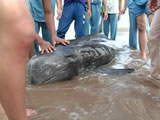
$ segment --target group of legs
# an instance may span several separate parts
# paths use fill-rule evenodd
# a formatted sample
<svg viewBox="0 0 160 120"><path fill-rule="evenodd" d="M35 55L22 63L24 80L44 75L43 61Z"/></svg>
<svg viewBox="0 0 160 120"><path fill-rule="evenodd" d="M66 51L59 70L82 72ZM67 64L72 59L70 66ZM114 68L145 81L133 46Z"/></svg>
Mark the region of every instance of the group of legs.
<svg viewBox="0 0 160 120"><path fill-rule="evenodd" d="M2 105L2 107L0 107L0 113L1 113L5 112L1 108L3 107L9 119L10 120L27 120L27 115L35 114L36 112L32 110L28 109L25 109L25 73L27 60L30 52L32 48L32 44L34 40L35 40L37 35L34 30L34 27L33 22L27 7L25 1L19 0L1 0L0 3L0 15L1 13L0 22L1 20L0 27L1 25L0 32L0 55L2 59L0 61L0 96L0 101ZM66 21L62 21L64 20L64 16L63 15L68 14L63 11L62 18L60 20L60 24L61 22L62 26L59 25L57 32L59 37L64 38L65 34L73 20L73 16L75 20L76 19L75 27L76 33L76 37L78 37L82 36L82 31L78 31L79 27L82 27L84 11L85 10L83 6L78 2L73 2L73 4L68 6L66 4L66 9L70 8L70 11L72 8L72 15L68 15L72 18L68 18L69 23L66 23ZM79 6L79 14L76 14L76 7ZM63 22L65 22L66 24L64 26ZM64 27L68 27L67 29L64 29ZM9 5L12 4L12 7ZM80 20L80 24L79 22L78 20ZM61 32L58 31L61 30ZM12 14L15 13L17 14Z"/></svg>
<svg viewBox="0 0 160 120"><path fill-rule="evenodd" d="M134 4L134 7L130 9L129 10L129 18L130 22L129 37L129 47L135 49L137 49L137 31L138 29L138 34L139 46L141 59L146 59L146 50L147 40L146 27L148 23L146 21L146 16L147 16L149 24L150 25L151 23L153 14L148 10L148 5L146 2L146 4L139 6L141 5L138 5Z"/></svg>
<svg viewBox="0 0 160 120"><path fill-rule="evenodd" d="M139 35L138 35L140 51L141 51L141 57L143 60L146 56L146 44L147 40L146 36L148 36L148 47L151 59L151 78L153 78L155 80L160 80L160 62L159 64L160 58L160 18L159 20L160 12L160 6L157 0L149 0L149 8L147 3L142 7L138 7L134 8L132 3L130 2L129 14L130 22L130 29L129 42L129 46L136 49L137 47L137 27L138 29ZM145 13L147 16L150 27L150 29L148 35L146 35L146 24ZM154 14L154 16L148 9L148 7L151 11L155 12L153 11L157 10ZM133 12L137 10L140 10L140 12ZM134 10L132 8L136 9Z"/></svg>

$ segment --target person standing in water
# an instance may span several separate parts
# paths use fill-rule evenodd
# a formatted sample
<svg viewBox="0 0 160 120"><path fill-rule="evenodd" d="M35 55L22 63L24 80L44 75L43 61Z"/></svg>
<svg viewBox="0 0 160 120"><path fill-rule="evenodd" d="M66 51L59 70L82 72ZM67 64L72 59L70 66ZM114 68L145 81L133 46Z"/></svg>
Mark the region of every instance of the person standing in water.
<svg viewBox="0 0 160 120"><path fill-rule="evenodd" d="M41 27L42 33L42 38L47 41L51 44L52 44L52 41L49 29L48 29L44 16L44 12L43 7L42 0L29 0L29 8L34 21L35 29L35 30L38 35ZM55 6L55 0L51 0L51 6L50 4L52 13L54 16ZM38 53L40 51L37 42L34 42L34 53ZM60 4L59 0L56 0L57 6L58 9ZM57 8L57 11L58 17L62 15L61 14L58 10Z"/></svg>
<svg viewBox="0 0 160 120"><path fill-rule="evenodd" d="M155 12L151 25L148 36L148 43L149 51L151 59L151 77L155 80L157 80L160 84L160 8L159 10L160 6L160 0L149 0L149 9L153 12Z"/></svg>
<svg viewBox="0 0 160 120"><path fill-rule="evenodd" d="M36 34L34 30L32 19L26 5L25 0L1 0L0 3L0 22L0 56L4 59L0 59L0 101L7 115L9 120L27 120L25 105L25 79L26 75L25 75L27 59L34 39L36 38ZM45 18L49 29L51 34L51 38L54 46L54 42L60 42L65 45L70 42L64 40L57 37L54 29L53 18L50 6L50 0L43 0L43 6L45 13Z"/></svg>
<svg viewBox="0 0 160 120"><path fill-rule="evenodd" d="M108 38L112 40L116 40L117 31L118 21L120 18L121 14L121 10L122 0L107 0L106 5L107 3L106 7L107 6L108 17L107 19L103 21L103 27L104 33L107 37ZM110 36L109 38L109 34L110 32Z"/></svg>

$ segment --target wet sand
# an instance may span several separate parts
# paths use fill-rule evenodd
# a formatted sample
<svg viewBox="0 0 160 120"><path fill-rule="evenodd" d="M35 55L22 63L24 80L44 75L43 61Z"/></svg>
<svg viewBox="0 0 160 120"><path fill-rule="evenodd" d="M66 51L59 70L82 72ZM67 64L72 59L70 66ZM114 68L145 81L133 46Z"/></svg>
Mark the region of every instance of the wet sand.
<svg viewBox="0 0 160 120"><path fill-rule="evenodd" d="M142 61L139 56L139 50L130 50L128 47L128 32L119 32L118 35L117 41L115 41L118 47L117 55L114 61L109 65L103 67L110 68L134 68L136 71L130 74L121 75L113 74L111 75L99 73L92 71L85 72L71 80L67 81L67 80L59 83L49 84L38 86L27 86L27 97L26 102L28 108L32 108L37 110L38 114L34 116L29 118L29 120L160 120L160 87L157 83L152 81L149 77L150 71L150 60L148 57L146 61Z"/></svg>
<svg viewBox="0 0 160 120"><path fill-rule="evenodd" d="M136 72L129 74L124 75L120 75L112 74L112 75L97 73L93 71L89 71L82 74L69 81L45 85L39 86L27 86L27 105L29 108L33 108L38 111L38 115L31 117L30 120L160 120L160 87L154 82L149 78L150 71L149 67L150 61L148 57L146 61L142 61L139 56L139 50L130 50L128 47L128 36L127 38L128 33L124 32L119 32L117 40L117 46L120 46L115 59L110 65L106 65L105 67L116 68L134 68Z"/></svg>

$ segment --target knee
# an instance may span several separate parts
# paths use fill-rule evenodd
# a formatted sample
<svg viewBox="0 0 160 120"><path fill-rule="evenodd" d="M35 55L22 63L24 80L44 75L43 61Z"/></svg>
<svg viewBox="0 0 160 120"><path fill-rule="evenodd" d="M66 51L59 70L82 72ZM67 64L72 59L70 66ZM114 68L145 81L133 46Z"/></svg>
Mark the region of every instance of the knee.
<svg viewBox="0 0 160 120"><path fill-rule="evenodd" d="M19 31L18 29L19 33L17 37L16 36L17 41L16 44L16 48L20 49L21 51L18 52L23 54L22 55L27 53L31 50L34 39L35 41L36 35L36 34L33 27L31 26L27 26L27 28L26 26L24 31L24 27L19 29Z"/></svg>
<svg viewBox="0 0 160 120"><path fill-rule="evenodd" d="M146 24L143 22L139 22L138 25L138 29L140 32L144 32L146 28Z"/></svg>
<svg viewBox="0 0 160 120"><path fill-rule="evenodd" d="M34 30L31 28L29 29L24 32L24 39L22 41L24 45L26 48L27 50L28 48L29 47L30 47L35 39L36 38L36 34Z"/></svg>

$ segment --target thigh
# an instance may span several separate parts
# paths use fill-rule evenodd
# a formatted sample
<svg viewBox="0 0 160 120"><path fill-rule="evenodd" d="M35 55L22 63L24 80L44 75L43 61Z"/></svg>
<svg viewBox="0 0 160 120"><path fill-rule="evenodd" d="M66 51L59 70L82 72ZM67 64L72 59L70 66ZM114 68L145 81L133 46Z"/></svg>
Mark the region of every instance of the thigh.
<svg viewBox="0 0 160 120"><path fill-rule="evenodd" d="M50 31L49 31L47 26L45 22L43 22L41 23L42 29L42 35L43 39L50 42L51 43L52 43L51 40L52 42L51 38Z"/></svg>
<svg viewBox="0 0 160 120"><path fill-rule="evenodd" d="M118 19L117 14L111 14L110 17L110 21L111 25L115 25L113 24L117 23Z"/></svg>
<svg viewBox="0 0 160 120"><path fill-rule="evenodd" d="M134 13L129 11L129 17L130 27L132 30L130 31L136 31L137 30L137 26L135 14Z"/></svg>
<svg viewBox="0 0 160 120"><path fill-rule="evenodd" d="M77 3L75 10L74 11L75 25L76 38L79 37L84 36L82 35L86 35L85 34L83 30L83 27L85 23L85 9L83 5L81 3L77 2L76 5Z"/></svg>
<svg viewBox="0 0 160 120"><path fill-rule="evenodd" d="M136 21L138 29L141 30L145 30L146 26L145 15L144 13L136 17Z"/></svg>
<svg viewBox="0 0 160 120"><path fill-rule="evenodd" d="M74 17L76 24L81 24L82 25L85 19L84 20L85 16L85 9L83 5L81 3L77 2L74 10Z"/></svg>
<svg viewBox="0 0 160 120"><path fill-rule="evenodd" d="M65 29L65 31L69 29L69 27L73 20L74 19L73 14L74 11L73 4L67 4L69 5L65 5L63 9L61 18L60 18L58 27L58 31L64 31Z"/></svg>
<svg viewBox="0 0 160 120"><path fill-rule="evenodd" d="M40 27L40 22L34 21L34 24L36 33L38 33L39 35Z"/></svg>
<svg viewBox="0 0 160 120"><path fill-rule="evenodd" d="M26 6L25 7L25 3L20 0L12 0L14 1L6 0L1 0L0 2L0 13L2 13L0 19L1 23L0 21L0 54L1 58L8 60L6 61L24 60L27 56L35 35L32 19ZM6 5L7 6L1 6L2 5L2 1L5 1ZM11 7L10 5L12 2L12 9L9 7ZM15 14L13 16L13 13L17 13ZM25 25L25 30L24 28ZM8 5L7 3L8 1Z"/></svg>
<svg viewBox="0 0 160 120"><path fill-rule="evenodd" d="M96 25L94 24L98 25L99 24L100 14L100 5L98 4L95 4L91 5L91 20L90 18L91 25Z"/></svg>
<svg viewBox="0 0 160 120"><path fill-rule="evenodd" d="M152 21L151 26L149 32L149 37L153 38L150 40L153 40L160 41L160 33L159 35L160 31L160 17L159 19L160 13L160 9L156 11Z"/></svg>

